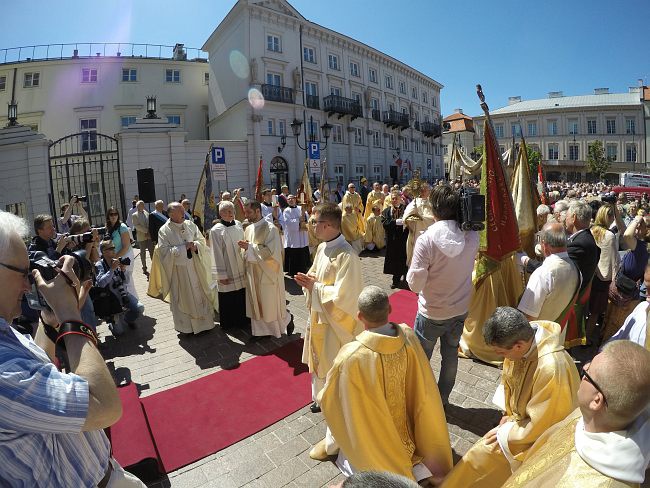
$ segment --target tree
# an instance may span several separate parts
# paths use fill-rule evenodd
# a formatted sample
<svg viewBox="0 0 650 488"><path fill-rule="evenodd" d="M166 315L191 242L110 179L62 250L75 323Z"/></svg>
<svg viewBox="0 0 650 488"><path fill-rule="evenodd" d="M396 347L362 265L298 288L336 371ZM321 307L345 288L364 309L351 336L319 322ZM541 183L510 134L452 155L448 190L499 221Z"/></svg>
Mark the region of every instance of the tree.
<svg viewBox="0 0 650 488"><path fill-rule="evenodd" d="M538 170L538 166L541 162L541 155L539 151L535 150L530 146L526 144L528 163L529 163L530 173L533 176L537 174Z"/></svg>
<svg viewBox="0 0 650 488"><path fill-rule="evenodd" d="M597 176L601 181L604 180L605 175L611 166L612 160L605 156L605 151L602 142L598 140L588 145L587 165L591 173Z"/></svg>

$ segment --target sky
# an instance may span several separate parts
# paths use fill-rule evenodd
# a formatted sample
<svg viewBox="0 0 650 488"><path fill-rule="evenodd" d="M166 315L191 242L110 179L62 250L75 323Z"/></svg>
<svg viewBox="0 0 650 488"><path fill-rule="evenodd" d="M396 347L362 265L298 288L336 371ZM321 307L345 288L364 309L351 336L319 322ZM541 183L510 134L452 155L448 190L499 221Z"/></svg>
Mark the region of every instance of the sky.
<svg viewBox="0 0 650 488"><path fill-rule="evenodd" d="M564 95L592 94L594 88L607 87L612 92L626 92L642 78L646 86L650 81L650 55L645 35L650 19L650 0L632 0L620 2L601 0L454 0L450 1L428 0L291 0L292 4L306 19L361 41L407 64L444 85L441 94L442 114L447 115L460 107L467 115L479 115L481 111L475 89L477 83L481 84L489 106L494 109L507 105L509 96L520 96L524 99L546 98L549 91L563 91ZM0 34L0 61L5 48L42 44L104 42L124 42L172 45L179 42L188 47L200 48L237 0L102 0L93 2L74 0L33 0L26 2L3 0Z"/></svg>

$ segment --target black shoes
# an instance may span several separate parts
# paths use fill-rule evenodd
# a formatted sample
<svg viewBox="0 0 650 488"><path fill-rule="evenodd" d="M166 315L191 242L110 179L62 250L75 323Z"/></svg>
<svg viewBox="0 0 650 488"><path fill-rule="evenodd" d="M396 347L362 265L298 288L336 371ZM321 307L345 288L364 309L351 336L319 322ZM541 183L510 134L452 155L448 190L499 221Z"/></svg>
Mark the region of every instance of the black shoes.
<svg viewBox="0 0 650 488"><path fill-rule="evenodd" d="M321 408L320 405L315 402L310 406L310 411L313 413L319 413L321 412Z"/></svg>
<svg viewBox="0 0 650 488"><path fill-rule="evenodd" d="M293 316L290 322L287 326L286 330L287 336L291 336L293 333L295 329L295 326L293 320Z"/></svg>

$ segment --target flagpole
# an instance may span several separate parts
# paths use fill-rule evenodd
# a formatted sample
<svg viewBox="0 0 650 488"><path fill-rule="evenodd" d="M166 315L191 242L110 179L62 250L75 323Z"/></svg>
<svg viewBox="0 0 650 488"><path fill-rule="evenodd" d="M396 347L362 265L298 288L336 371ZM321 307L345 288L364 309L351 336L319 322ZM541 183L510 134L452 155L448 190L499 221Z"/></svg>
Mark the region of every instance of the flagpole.
<svg viewBox="0 0 650 488"><path fill-rule="evenodd" d="M486 117L486 120L494 136L493 141L494 139L495 150L497 154L502 167L505 172L505 165L500 151L496 139L496 134L492 120L489 112L489 108L485 100L481 85L477 83L476 87L477 95L481 102L480 105L483 110Z"/></svg>

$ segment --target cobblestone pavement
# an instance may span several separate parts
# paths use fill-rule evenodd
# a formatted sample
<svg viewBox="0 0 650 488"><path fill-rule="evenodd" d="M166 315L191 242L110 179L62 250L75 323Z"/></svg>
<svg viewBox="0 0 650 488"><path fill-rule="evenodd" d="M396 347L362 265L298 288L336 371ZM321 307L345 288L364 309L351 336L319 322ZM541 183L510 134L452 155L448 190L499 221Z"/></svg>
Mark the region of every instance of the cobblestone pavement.
<svg viewBox="0 0 650 488"><path fill-rule="evenodd" d="M268 339L247 346L248 333L226 334L218 327L197 337L180 338L174 330L169 305L146 295L147 282L139 269L140 260L136 256L134 276L141 300L145 306L145 316L139 320L137 330L128 330L122 338L114 339L104 324L99 327L102 338L102 352L117 381L122 382L129 379L138 384L144 397L235 365L287 343L291 338ZM326 487L341 480L342 476L332 462L317 462L310 459L308 454L313 445L324 437L325 425L321 414L313 414L305 407L262 431L212 455L169 474L161 481L151 484L151 488L266 487ZM500 375L499 369L465 359L460 359L456 384L450 396L451 404L447 411L447 419L455 460L462 456L475 441L499 421L500 415L490 402ZM390 292L390 276L382 274L384 253L368 255L364 253L361 258L364 284L375 284ZM294 317L297 333L304 333L307 316L303 296L299 288L286 279L288 307ZM441 363L437 347L430 364L437 375Z"/></svg>

